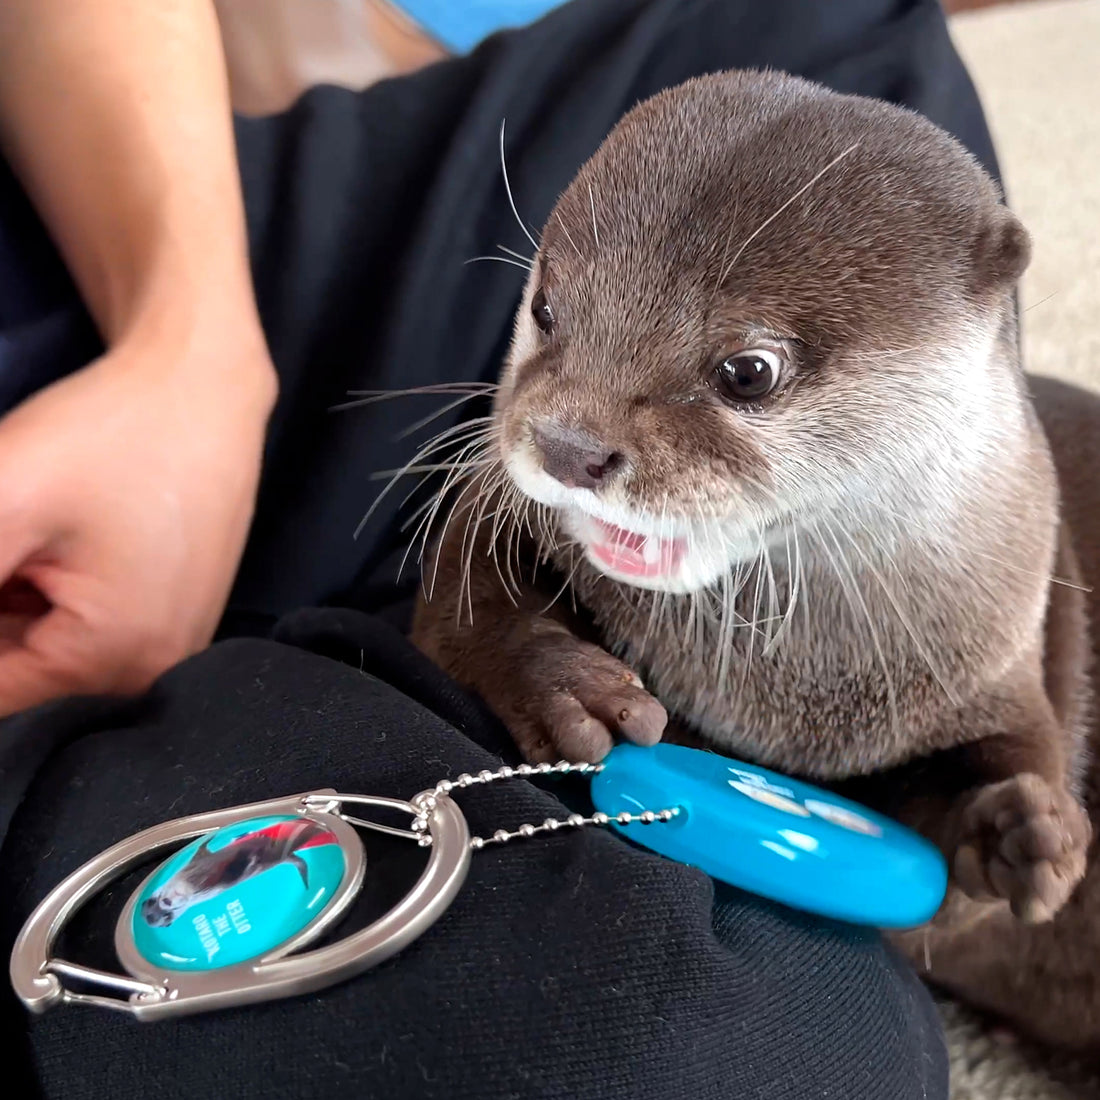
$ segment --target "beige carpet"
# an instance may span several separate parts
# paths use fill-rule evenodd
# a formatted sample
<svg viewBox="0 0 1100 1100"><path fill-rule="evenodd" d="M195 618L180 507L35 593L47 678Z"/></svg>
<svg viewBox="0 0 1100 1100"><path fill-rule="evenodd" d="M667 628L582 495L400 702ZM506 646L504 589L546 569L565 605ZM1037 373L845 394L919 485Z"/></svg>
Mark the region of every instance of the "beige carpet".
<svg viewBox="0 0 1100 1100"><path fill-rule="evenodd" d="M992 8L953 17L953 36L970 69L987 110L1006 181L1010 202L1033 234L1034 259L1023 285L1025 350L1029 369L1100 388L1100 0L1050 0L1043 2Z"/></svg>
<svg viewBox="0 0 1100 1100"><path fill-rule="evenodd" d="M951 1100L1100 1100L1100 1079L1094 1071L1074 1060L1034 1049L1025 1044L1006 1043L976 1014L950 1001L940 1000L940 1007L948 1042L951 1072Z"/></svg>
<svg viewBox="0 0 1100 1100"><path fill-rule="evenodd" d="M952 32L975 80L990 120L1011 204L1034 235L1034 260L1022 286L1024 346L1028 369L1100 389L1100 0L1046 0L958 15L952 19ZM973 1014L945 1002L943 1012L952 1052L952 1100L1089 1100L1100 1097L1100 1078L1061 1058L1049 1058L1026 1047L1010 1047L997 1042Z"/></svg>

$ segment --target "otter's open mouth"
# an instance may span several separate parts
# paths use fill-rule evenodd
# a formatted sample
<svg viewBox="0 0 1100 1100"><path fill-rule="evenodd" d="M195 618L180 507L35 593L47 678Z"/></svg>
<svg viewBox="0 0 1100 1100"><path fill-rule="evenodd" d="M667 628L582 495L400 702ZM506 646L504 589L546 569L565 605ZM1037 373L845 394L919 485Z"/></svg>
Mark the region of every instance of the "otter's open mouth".
<svg viewBox="0 0 1100 1100"><path fill-rule="evenodd" d="M587 548L592 556L607 570L628 578L643 578L650 579L675 574L687 552L687 541L684 537L664 538L634 532L593 518Z"/></svg>

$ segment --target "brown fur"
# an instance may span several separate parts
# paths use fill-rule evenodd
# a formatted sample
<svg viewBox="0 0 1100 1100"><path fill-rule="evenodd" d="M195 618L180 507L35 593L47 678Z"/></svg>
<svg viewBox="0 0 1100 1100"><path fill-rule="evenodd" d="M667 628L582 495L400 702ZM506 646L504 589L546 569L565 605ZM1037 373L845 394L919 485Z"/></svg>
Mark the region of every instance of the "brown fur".
<svg viewBox="0 0 1100 1100"><path fill-rule="evenodd" d="M913 114L772 73L705 77L646 102L625 118L563 196L547 223L497 400L488 456L474 467L432 562L437 598L418 607L413 639L455 677L483 694L532 759L601 757L617 735L645 743L673 735L839 787L919 828L942 847L954 872L948 899L933 925L898 939L934 980L1045 1040L1090 1048L1100 1041L1100 871L1084 871L1096 801L1088 630L1100 607L1072 583L1100 581L1100 500L1087 475L1100 459L1098 403L1049 384L1039 390L1053 457L1017 361L1012 289L1028 258L1027 237L982 170L951 139ZM652 590L608 577L583 550L591 512L622 527L688 546L680 573ZM714 385L714 365L742 348L773 348L787 364L775 392L750 404L730 404ZM583 443L576 480L565 451L540 459L547 435ZM541 288L554 322L545 336L531 318Z"/></svg>

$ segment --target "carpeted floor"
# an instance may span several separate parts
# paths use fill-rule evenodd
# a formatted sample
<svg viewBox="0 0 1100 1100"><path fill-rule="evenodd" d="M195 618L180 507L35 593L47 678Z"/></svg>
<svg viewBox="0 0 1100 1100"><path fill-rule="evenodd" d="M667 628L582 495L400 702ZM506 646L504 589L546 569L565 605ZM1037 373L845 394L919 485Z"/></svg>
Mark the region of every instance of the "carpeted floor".
<svg viewBox="0 0 1100 1100"><path fill-rule="evenodd" d="M948 1041L951 1071L951 1100L1100 1100L1100 1072L1077 1061L1035 1049L1026 1044L1004 1041L998 1038L996 1030L975 1013L949 1000L941 999L939 1003Z"/></svg>
<svg viewBox="0 0 1100 1100"><path fill-rule="evenodd" d="M1033 233L1036 253L1022 290L1025 352L1029 370L1100 388L1100 0L1039 0L1003 5L993 0L948 0L947 8L979 7L952 17L952 30L988 111L1005 174L1010 202ZM354 85L370 78L372 58L356 46L362 33L353 5L316 5L310 0L279 0L262 20L241 0L218 0L227 35L237 108L257 111L277 109L313 80L326 79ZM946 1000L941 1003L952 1055L952 1100L1100 1100L1100 1076L1062 1058L998 1041L984 1020Z"/></svg>
<svg viewBox="0 0 1100 1100"><path fill-rule="evenodd" d="M1034 259L1023 285L1025 351L1029 369L1100 389L1100 113L1100 0L1041 0L1037 2L993 7L952 17L954 38L972 73L988 113L1004 171L1009 201L1034 235Z"/></svg>
<svg viewBox="0 0 1100 1100"><path fill-rule="evenodd" d="M1039 0L1033 3L993 7L954 16L951 30L975 80L989 116L1005 177L1009 201L1033 234L1034 260L1022 287L1023 327L1026 363L1033 372L1052 375L1100 390L1100 112L1100 0ZM1000 1044L978 1017L946 1001L942 1006L952 1054L952 1100L1100 1100L1100 1073L1027 1048Z"/></svg>

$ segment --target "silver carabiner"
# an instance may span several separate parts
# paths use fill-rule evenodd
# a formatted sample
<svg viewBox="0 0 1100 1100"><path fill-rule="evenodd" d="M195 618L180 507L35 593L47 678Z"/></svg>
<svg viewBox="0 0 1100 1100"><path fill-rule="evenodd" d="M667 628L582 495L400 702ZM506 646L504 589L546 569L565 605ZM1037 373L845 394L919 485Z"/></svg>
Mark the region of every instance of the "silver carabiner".
<svg viewBox="0 0 1100 1100"><path fill-rule="evenodd" d="M470 833L461 809L447 796L437 798L430 810L398 799L353 795L324 790L185 817L147 829L113 846L74 871L39 904L22 929L11 955L10 974L15 993L36 1014L63 1003L83 1003L120 1010L147 1021L236 1006L316 991L356 975L394 955L429 928L445 912L465 880L470 860ZM153 954L136 933L175 920L183 903L168 873L178 866L193 873L201 853L204 890L211 875L240 872L246 848L230 849L241 840L258 845L257 836L308 884L308 867L301 854L311 843L337 847L343 858L342 868L315 909L306 910L302 925L257 952L224 964L180 959L163 950ZM421 831L406 831L346 817L341 808L345 801L408 812L430 840L427 864L414 886L396 906L370 925L324 948L300 951L334 926L361 890L366 868L365 850L353 824L421 841ZM52 956L56 938L73 915L107 884L161 851L186 841L194 842L150 873L126 902L115 929L115 949L128 977L86 967ZM254 926L238 914L244 909L231 898L211 923L201 906L225 893L191 890L202 901L189 910L203 943L220 950L222 929L239 954ZM81 993L65 987L65 979L125 995L125 999ZM209 844L222 829L228 838L216 849ZM259 827L265 819L277 824Z"/></svg>

